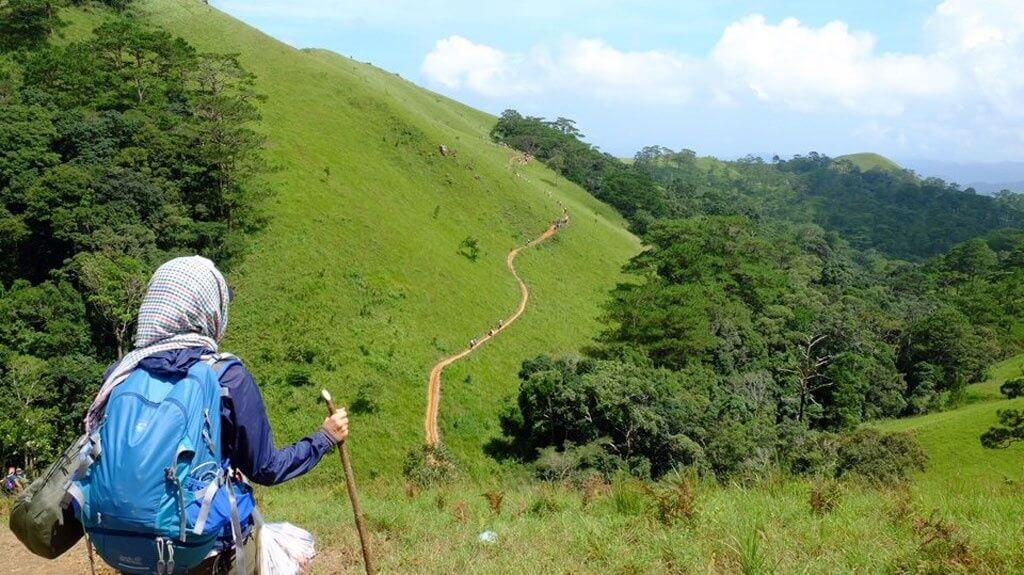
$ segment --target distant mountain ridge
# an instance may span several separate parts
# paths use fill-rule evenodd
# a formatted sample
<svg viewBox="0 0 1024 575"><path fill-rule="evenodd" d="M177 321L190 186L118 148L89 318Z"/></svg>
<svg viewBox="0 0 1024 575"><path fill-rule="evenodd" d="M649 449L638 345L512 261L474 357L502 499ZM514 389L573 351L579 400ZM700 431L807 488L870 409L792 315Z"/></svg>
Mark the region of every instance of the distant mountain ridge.
<svg viewBox="0 0 1024 575"><path fill-rule="evenodd" d="M901 158L901 165L913 170L922 177L938 177L949 182L956 182L964 188L973 188L979 193L990 195L1005 189L1017 192L1024 192L1024 161L998 162L969 162L962 163L939 160L912 158Z"/></svg>
<svg viewBox="0 0 1024 575"><path fill-rule="evenodd" d="M989 182L973 182L964 187L972 188L979 193L987 195L992 195L1004 190L1008 190L1017 193L1024 193L1024 180L1019 181L993 183Z"/></svg>

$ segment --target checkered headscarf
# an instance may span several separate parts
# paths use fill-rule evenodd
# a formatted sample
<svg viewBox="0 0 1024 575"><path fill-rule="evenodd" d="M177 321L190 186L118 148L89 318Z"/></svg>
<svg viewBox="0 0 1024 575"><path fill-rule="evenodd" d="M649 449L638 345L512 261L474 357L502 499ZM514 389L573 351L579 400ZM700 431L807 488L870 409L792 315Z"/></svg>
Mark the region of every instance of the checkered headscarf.
<svg viewBox="0 0 1024 575"><path fill-rule="evenodd" d="M215 352L227 326L229 297L228 285L211 260L198 256L173 258L159 267L152 277L140 308L134 350L123 357L111 371L89 409L85 421L87 432L91 432L99 422L111 391L131 374L142 359L160 352L176 349L199 347Z"/></svg>

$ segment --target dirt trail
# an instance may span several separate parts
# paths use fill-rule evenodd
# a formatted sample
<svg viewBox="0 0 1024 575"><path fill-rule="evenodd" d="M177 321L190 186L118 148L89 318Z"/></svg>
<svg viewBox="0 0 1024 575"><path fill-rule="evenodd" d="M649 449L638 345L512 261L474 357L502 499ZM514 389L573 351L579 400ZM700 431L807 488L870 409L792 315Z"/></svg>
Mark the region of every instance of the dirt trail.
<svg viewBox="0 0 1024 575"><path fill-rule="evenodd" d="M428 445L436 445L440 440L440 432L438 422L441 386L441 377L444 369L474 352L485 343L506 329L524 313L529 296L529 289L518 273L513 262L522 250L543 242L555 235L569 220L569 213L563 204L559 202L562 212L562 219L552 225L538 237L523 246L517 247L510 251L506 260L507 267L519 285L520 293L520 301L514 313L497 326L490 330L484 335L474 340L475 344L456 354L446 357L434 365L429 376L427 405L424 422L425 440Z"/></svg>
<svg viewBox="0 0 1024 575"><path fill-rule="evenodd" d="M16 538L7 527L7 515L0 515L1 524L0 529L0 560L4 564L0 572L11 575L46 575L69 574L89 574L89 569L88 557L84 542L80 543L55 560L47 560L34 555L25 548ZM111 570L97 558L96 569L96 575L114 575L115 571Z"/></svg>

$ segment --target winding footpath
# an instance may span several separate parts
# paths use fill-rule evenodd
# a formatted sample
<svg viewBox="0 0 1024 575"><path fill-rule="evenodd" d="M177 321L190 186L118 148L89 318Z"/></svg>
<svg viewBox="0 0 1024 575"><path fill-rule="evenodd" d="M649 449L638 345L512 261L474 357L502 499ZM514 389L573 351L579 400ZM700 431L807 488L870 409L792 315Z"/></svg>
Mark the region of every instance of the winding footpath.
<svg viewBox="0 0 1024 575"><path fill-rule="evenodd" d="M540 244L555 235L569 220L569 213L563 204L559 202L562 212L562 219L557 221L538 237L523 246L517 247L510 251L506 260L507 267L519 285L520 293L520 301L514 313L484 335L474 340L474 344L461 352L444 358L434 365L429 375L427 404L424 422L425 439L427 444L433 446L440 442L440 433L438 421L441 389L441 377L444 369L469 355L510 326L525 312L529 296L529 288L519 275L513 262L522 250Z"/></svg>

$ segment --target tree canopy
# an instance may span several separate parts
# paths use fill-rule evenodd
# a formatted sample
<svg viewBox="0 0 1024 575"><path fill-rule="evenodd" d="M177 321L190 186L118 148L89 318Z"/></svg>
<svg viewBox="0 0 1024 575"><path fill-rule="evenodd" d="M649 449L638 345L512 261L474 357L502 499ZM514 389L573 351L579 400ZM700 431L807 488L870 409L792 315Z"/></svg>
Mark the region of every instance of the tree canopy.
<svg viewBox="0 0 1024 575"><path fill-rule="evenodd" d="M0 459L32 465L57 454L80 429L79 418L99 383L103 365L130 349L135 317L149 274L163 260L183 253L201 253L228 267L244 253L244 236L261 222L255 202L263 192L256 179L263 168L261 137L250 128L258 116L252 77L231 54L201 53L181 39L137 20L125 0L106 2L111 8L89 37L73 42L52 42L60 28L62 3L43 0L12 0L0 6L0 288L0 404L5 414L24 414L0 421Z"/></svg>

